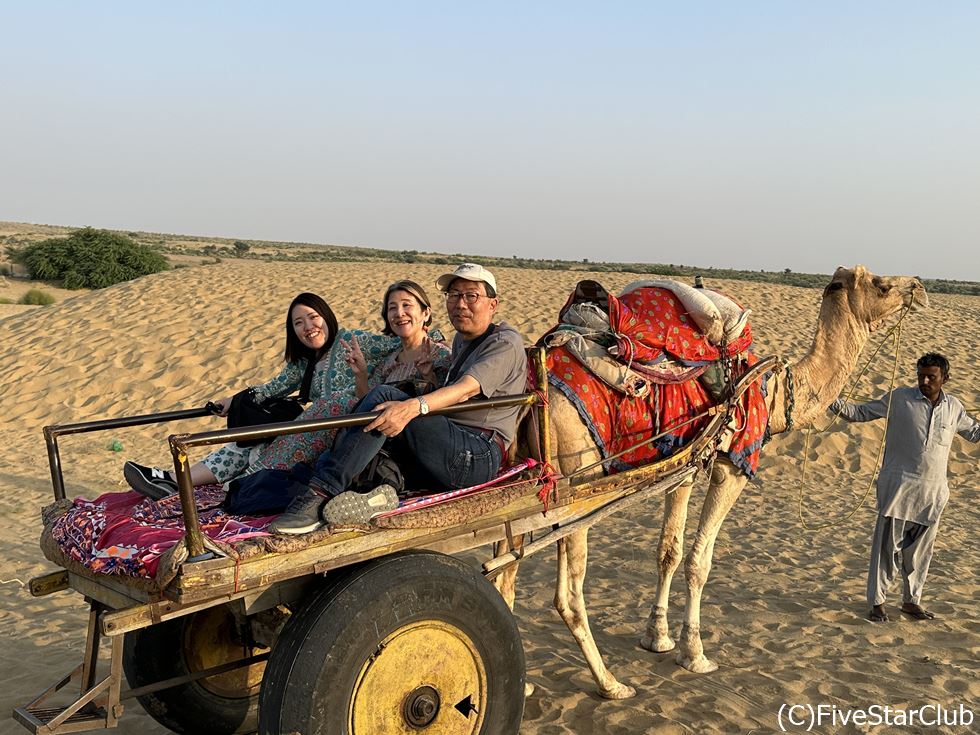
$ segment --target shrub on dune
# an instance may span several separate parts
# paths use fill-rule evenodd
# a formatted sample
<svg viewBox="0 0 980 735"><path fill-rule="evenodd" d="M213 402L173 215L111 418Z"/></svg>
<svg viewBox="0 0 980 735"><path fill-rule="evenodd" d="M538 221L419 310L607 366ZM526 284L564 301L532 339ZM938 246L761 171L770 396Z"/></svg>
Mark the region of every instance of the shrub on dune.
<svg viewBox="0 0 980 735"><path fill-rule="evenodd" d="M55 298L52 294L40 289L32 288L20 297L16 303L26 305L49 305L55 303Z"/></svg>
<svg viewBox="0 0 980 735"><path fill-rule="evenodd" d="M124 235L88 227L75 232L66 238L54 238L26 246L11 255L27 268L32 278L43 280L61 280L65 288L72 289L88 288L97 289L168 269L167 261L159 252L139 244Z"/></svg>

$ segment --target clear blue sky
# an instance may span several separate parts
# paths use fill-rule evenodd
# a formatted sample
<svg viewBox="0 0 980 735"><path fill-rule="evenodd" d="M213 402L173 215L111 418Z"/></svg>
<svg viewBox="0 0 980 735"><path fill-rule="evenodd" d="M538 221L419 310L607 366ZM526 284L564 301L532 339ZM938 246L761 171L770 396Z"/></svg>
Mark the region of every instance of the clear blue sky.
<svg viewBox="0 0 980 735"><path fill-rule="evenodd" d="M246 238L306 241L403 249L820 272L860 262L881 273L980 280L980 3L970 2L397 2L24 2L0 2L0 219Z"/></svg>

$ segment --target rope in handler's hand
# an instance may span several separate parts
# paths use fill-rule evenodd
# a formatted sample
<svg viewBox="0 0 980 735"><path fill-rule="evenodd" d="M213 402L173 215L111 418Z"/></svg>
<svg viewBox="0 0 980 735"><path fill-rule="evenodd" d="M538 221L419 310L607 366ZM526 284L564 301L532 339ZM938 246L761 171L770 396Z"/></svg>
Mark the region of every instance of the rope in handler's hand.
<svg viewBox="0 0 980 735"><path fill-rule="evenodd" d="M804 493L811 435L813 431L813 422L808 425L805 435L804 453L800 484L798 516L804 529L811 532L842 524L850 520L865 503L874 484L882 460L890 417L892 396L897 379L901 345L902 323L910 311L914 302L914 298L905 309L896 324L888 330L881 342L868 359L860 372L844 395L844 402L848 401L853 397L856 386L870 367L871 363L893 334L895 346L893 367L888 392L888 402L886 410L885 421L876 457L874 469L858 504L840 519L814 526L809 526L804 517ZM841 412L838 410L833 420L818 432L825 432L833 428L840 419Z"/></svg>

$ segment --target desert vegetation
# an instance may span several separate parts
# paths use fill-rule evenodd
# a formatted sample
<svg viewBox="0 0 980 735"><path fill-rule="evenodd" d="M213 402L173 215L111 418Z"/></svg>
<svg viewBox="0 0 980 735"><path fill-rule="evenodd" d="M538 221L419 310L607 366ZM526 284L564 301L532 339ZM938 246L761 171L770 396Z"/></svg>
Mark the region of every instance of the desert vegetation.
<svg viewBox="0 0 980 735"><path fill-rule="evenodd" d="M44 241L70 238L80 233L102 233L99 238L122 238L151 256L165 256L172 266L211 265L230 258L293 262L393 262L446 265L472 259L487 266L564 271L613 272L635 273L639 277L665 276L689 281L699 274L710 280L724 279L809 287L823 287L827 280L826 274L797 273L786 267L775 270L742 270L669 263L648 263L581 260L540 259L518 256L500 257L459 253L448 254L410 250L396 251L362 247L298 242L208 238L174 234L131 231L125 233L91 229L75 230L66 227L0 222L0 248L6 249L6 256L0 258L15 262L11 254L27 250ZM980 295L980 283L946 279L922 279L929 292ZM103 264L95 269L103 275L111 274L114 279L121 271ZM140 272L118 280L127 280L147 273ZM35 276L44 280L60 278L56 276ZM163 266L147 272L166 269L165 261Z"/></svg>
<svg viewBox="0 0 980 735"><path fill-rule="evenodd" d="M168 269L167 260L156 250L136 242L125 235L101 229L87 227L75 231L66 237L55 237L19 247L8 248L8 255L13 262L23 265L31 278L47 281L60 281L66 289L102 288Z"/></svg>

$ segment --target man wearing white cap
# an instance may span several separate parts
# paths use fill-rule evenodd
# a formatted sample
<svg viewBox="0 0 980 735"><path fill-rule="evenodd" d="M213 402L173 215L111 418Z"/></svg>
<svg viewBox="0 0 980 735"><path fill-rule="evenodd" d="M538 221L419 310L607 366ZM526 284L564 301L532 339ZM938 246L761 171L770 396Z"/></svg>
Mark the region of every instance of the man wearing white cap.
<svg viewBox="0 0 980 735"><path fill-rule="evenodd" d="M340 433L333 448L320 456L306 492L298 495L269 530L286 534L309 533L324 524L366 523L372 515L397 507L398 499L394 488L384 484L364 494L346 489L385 445L406 474L413 475L425 488L437 491L473 486L493 479L503 462L505 447L515 438L519 408L482 409L457 413L451 417L427 415L431 410L445 408L473 398L490 398L524 393L526 385L526 360L522 336L509 325L492 323L499 303L494 275L478 264L466 263L437 279L438 288L445 293L449 319L457 331L453 344L453 358L446 385L422 397L413 397L390 385L376 386L359 404L355 412L381 411L381 415L364 428L353 427Z"/></svg>

